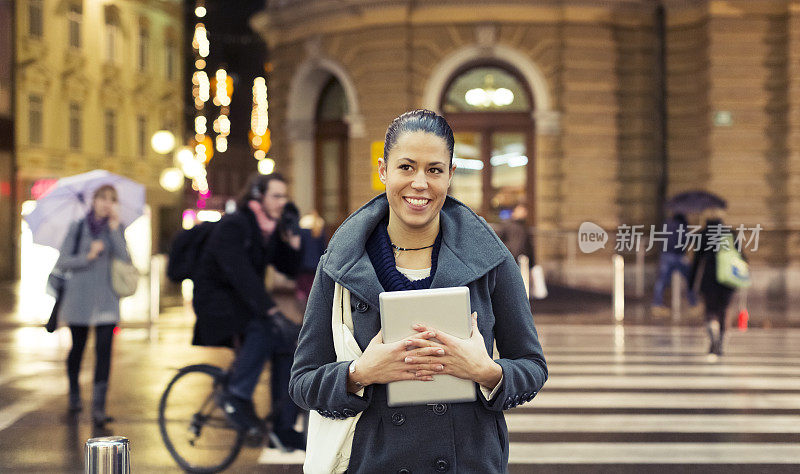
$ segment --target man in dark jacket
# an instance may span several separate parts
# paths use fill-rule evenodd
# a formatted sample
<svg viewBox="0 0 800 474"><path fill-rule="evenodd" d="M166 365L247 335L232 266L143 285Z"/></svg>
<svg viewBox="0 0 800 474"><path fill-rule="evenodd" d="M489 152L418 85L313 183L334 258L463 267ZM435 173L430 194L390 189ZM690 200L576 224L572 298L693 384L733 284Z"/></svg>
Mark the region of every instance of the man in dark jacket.
<svg viewBox="0 0 800 474"><path fill-rule="evenodd" d="M288 381L296 339L287 328L288 322L265 289L265 267L271 263L281 272L293 276L299 265L300 237L290 232L279 224L287 198L287 185L279 174L253 176L243 191L234 212L223 217L208 238L194 280L193 304L197 317L193 341L195 345L237 347L238 351L232 367L226 392L219 402L231 421L253 433L261 433L263 427L254 410L252 396L265 362L271 359L272 376L271 381L273 430L286 446L303 448L302 437L293 428L298 409L288 397Z"/></svg>

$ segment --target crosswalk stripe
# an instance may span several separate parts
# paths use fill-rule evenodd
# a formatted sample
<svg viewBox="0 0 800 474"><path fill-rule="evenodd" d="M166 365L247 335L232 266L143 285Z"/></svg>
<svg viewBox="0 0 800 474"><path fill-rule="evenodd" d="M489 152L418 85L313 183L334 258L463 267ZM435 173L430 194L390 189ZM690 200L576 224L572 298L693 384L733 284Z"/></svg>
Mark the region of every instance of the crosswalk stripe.
<svg viewBox="0 0 800 474"><path fill-rule="evenodd" d="M793 367L761 365L721 365L715 364L693 365L647 364L637 364L633 363L621 365L595 364L580 364L548 363L549 376L554 379L563 375L634 375L638 374L654 376L669 375L735 376L748 375L800 377L800 366Z"/></svg>
<svg viewBox="0 0 800 474"><path fill-rule="evenodd" d="M547 389L564 389L569 388L592 389L618 389L657 388L667 390L697 390L701 389L748 390L800 390L800 379L783 377L739 377L715 378L696 376L668 377L659 377L636 375L622 375L584 376L561 375L563 376L552 377L546 384Z"/></svg>
<svg viewBox="0 0 800 474"><path fill-rule="evenodd" d="M800 358L770 357L757 357L744 355L740 356L727 354L720 360L709 359L708 355L699 351L692 354L676 354L672 353L654 354L645 354L582 353L578 354L572 353L557 353L545 351L547 363L601 363L616 364L639 363L668 364L683 364L711 366L715 364L726 365L748 365L763 364L768 365L800 367Z"/></svg>
<svg viewBox="0 0 800 474"><path fill-rule="evenodd" d="M509 432L669 432L682 433L686 432L763 433L800 433L800 415L791 416L777 415L686 415L596 414L513 414L505 415Z"/></svg>
<svg viewBox="0 0 800 474"><path fill-rule="evenodd" d="M711 394L699 393L670 393L602 392L561 392L548 390L546 385L529 406L536 407L586 407L609 408L737 408L741 409L752 408L800 409L800 393L791 393L787 394L779 393L715 393Z"/></svg>
<svg viewBox="0 0 800 474"><path fill-rule="evenodd" d="M705 464L800 464L800 444L739 443L599 443L510 443L510 464Z"/></svg>

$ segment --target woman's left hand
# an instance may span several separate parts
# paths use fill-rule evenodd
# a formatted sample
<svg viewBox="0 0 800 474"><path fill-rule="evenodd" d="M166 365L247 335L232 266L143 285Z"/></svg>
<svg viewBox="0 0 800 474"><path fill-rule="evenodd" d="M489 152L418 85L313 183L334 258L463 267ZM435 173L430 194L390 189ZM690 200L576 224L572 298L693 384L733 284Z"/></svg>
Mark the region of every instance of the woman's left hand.
<svg viewBox="0 0 800 474"><path fill-rule="evenodd" d="M484 339L477 326L477 312L472 312L472 334L470 338L466 339L455 337L431 327L424 326L419 324L414 325L413 329L419 332L433 331L440 343L430 340L426 341L426 346L436 346L445 350L444 355L436 356L434 360L444 366L443 370L435 372L423 370L418 371L417 376L448 374L460 378L474 381L483 386L491 389L495 387L502 377L502 367L493 360L487 352ZM418 361L412 359L409 364L426 362L429 357L425 357Z"/></svg>

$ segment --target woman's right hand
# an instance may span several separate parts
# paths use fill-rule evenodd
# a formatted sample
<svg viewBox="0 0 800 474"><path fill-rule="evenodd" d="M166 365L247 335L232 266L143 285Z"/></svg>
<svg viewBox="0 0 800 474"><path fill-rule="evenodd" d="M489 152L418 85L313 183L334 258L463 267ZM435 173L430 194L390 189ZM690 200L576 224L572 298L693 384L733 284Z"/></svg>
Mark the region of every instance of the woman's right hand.
<svg viewBox="0 0 800 474"><path fill-rule="evenodd" d="M384 344L381 331L379 331L364 351L361 357L357 360L354 380L365 386L376 383L381 384L403 380L420 380L429 381L433 380L433 376L416 376L417 371L423 370L434 372L442 370L442 364L435 362L435 356L439 355L439 347L422 347L426 340L434 336L431 332L415 334L397 342ZM427 363L406 363L406 358L411 356L416 358L424 356L433 356L425 358Z"/></svg>
<svg viewBox="0 0 800 474"><path fill-rule="evenodd" d="M102 253L104 249L104 245L103 241L98 239L99 240L92 240L90 248L87 258L90 262L91 261L98 257Z"/></svg>

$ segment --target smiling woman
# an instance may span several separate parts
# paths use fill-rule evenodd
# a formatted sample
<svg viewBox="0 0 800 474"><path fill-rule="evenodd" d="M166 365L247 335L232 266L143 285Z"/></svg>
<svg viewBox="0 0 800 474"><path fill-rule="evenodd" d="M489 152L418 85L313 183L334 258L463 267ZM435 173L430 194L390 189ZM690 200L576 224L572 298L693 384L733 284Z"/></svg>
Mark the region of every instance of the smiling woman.
<svg viewBox="0 0 800 474"><path fill-rule="evenodd" d="M502 411L531 400L546 381L547 370L517 263L490 227L467 206L447 195L455 167L453 163L454 136L446 120L432 111L414 110L397 117L388 128L378 173L387 190L359 209L339 227L319 265L311 291L291 375L289 392L297 404L328 418L354 422L351 450L346 440L332 449L330 437L325 443L308 442L305 472L426 472L430 470L462 472L507 472L508 435ZM468 286L472 315L471 338L459 339L423 324L415 324L408 337L398 342L384 344L381 333L378 297L380 292ZM474 402L389 408L385 384L401 380L431 381L441 373L474 382L478 396ZM352 311L352 334L362 354L355 360L340 356L332 337L332 320L337 328ZM339 450L333 458L346 460L335 466L308 463L330 449ZM491 359L495 337L501 359ZM309 440L324 439L313 435L310 428Z"/></svg>

